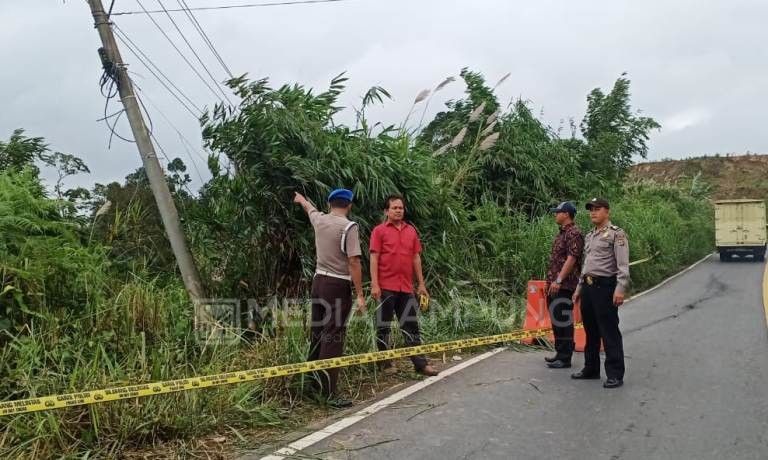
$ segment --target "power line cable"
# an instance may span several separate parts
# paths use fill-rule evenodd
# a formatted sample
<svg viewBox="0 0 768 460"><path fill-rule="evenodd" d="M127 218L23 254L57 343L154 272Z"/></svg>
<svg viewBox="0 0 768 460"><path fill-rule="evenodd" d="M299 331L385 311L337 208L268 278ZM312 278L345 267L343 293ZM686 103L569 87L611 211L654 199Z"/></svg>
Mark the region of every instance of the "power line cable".
<svg viewBox="0 0 768 460"><path fill-rule="evenodd" d="M127 33L114 24L116 36L123 44L136 58L179 102L188 111L198 120L204 111L176 85L171 78L167 76L141 48L129 37ZM187 102L181 101L180 96L184 98ZM190 108L190 104L197 112L197 113Z"/></svg>
<svg viewBox="0 0 768 460"><path fill-rule="evenodd" d="M96 121L105 121L111 133L109 139L108 148L111 148L112 138L117 137L125 142L136 143L135 139L129 139L124 137L117 133L116 128L120 118L126 113L125 107L110 115L107 115L109 103L119 92L116 81L110 77L110 81L105 94L104 81L105 76L103 76L101 84L102 88L101 90L106 99L104 111L104 117ZM151 116L148 112L142 100L137 97L141 108L145 113L148 123L147 129L150 137L154 130L154 123ZM114 122L110 125L109 119L114 118ZM131 83L138 89L138 87L131 79Z"/></svg>
<svg viewBox="0 0 768 460"><path fill-rule="evenodd" d="M110 4L110 6L107 15L107 20L112 14L113 9L115 2L115 0L112 0Z"/></svg>
<svg viewBox="0 0 768 460"><path fill-rule="evenodd" d="M120 118L125 112L124 108L108 116L110 101L117 97L119 92L118 83L119 76L118 71L118 66L108 58L104 50L99 50L102 62L103 72L100 78L99 83L101 94L105 98L104 117L96 121L104 121L110 132L108 144L108 148L111 148L112 138L116 137L127 142L135 142L132 140L124 137L117 133L116 128ZM115 120L110 124L112 117Z"/></svg>
<svg viewBox="0 0 768 460"><path fill-rule="evenodd" d="M167 162L169 166L172 162L167 154L165 150L157 139L157 138L154 134L150 133L150 136L160 151L163 156L167 161ZM184 187L190 194L194 196L194 194L186 183L181 183Z"/></svg>
<svg viewBox="0 0 768 460"><path fill-rule="evenodd" d="M127 36L127 33L114 24L116 35L126 47L139 61L176 99L181 105L191 113L196 120L199 120L199 115L196 115L160 77L153 70L142 57L146 58L169 83L180 93L189 100L189 99L173 82L170 78L166 76L158 66L142 51L140 47ZM149 103L177 133L182 141L186 144L185 148L189 155L190 149L196 153L204 163L208 161L192 144L181 132L170 119L138 84L132 79L130 80L136 89L143 97L136 97L142 105L144 111L151 124L151 118L145 105L143 99L147 99ZM196 161L190 155L190 159L195 170L202 183L203 182L202 175ZM109 118L122 113L119 112L107 117L105 112L105 118ZM113 134L124 139L116 133ZM189 101L194 107L194 102Z"/></svg>
<svg viewBox="0 0 768 460"><path fill-rule="evenodd" d="M193 117L199 119L203 112L162 70L138 47L123 30L114 23L115 35L123 44L139 61ZM198 112L196 113L190 108L190 104ZM181 99L182 96L187 102Z"/></svg>
<svg viewBox="0 0 768 460"><path fill-rule="evenodd" d="M210 85L193 64L189 60L165 31L163 28L146 9L140 0L135 0L144 11L151 21L171 45L190 68L210 91L223 103L225 102Z"/></svg>
<svg viewBox="0 0 768 460"><path fill-rule="evenodd" d="M192 157L191 152L195 152L200 157L200 153L196 149L192 148L188 140L178 131L177 134L183 146L184 146L188 156L192 159L193 165L201 182L201 186L205 184L205 182L203 178L199 168L197 167L196 163Z"/></svg>
<svg viewBox="0 0 768 460"><path fill-rule="evenodd" d="M216 79L206 65L187 38L170 13L166 9L161 0L157 0L159 5L166 11L166 14L170 21L190 50L214 84L215 86L231 106L232 104L227 95L220 87L221 82Z"/></svg>
<svg viewBox="0 0 768 460"><path fill-rule="evenodd" d="M195 27L213 54L215 56L230 78L233 79L234 77L233 73L227 65L220 54L215 47L207 34L186 2L186 0L177 0L177 1L184 11L186 15Z"/></svg>
<svg viewBox="0 0 768 460"><path fill-rule="evenodd" d="M284 1L263 3L232 5L226 5L207 7L201 7L189 8L189 11L204 11L229 9L246 8L269 7L295 5L312 4L335 3L349 1L351 0L297 0L293 1ZM166 11L160 10L151 10L146 12L140 11L127 11L112 13L113 16L125 15L144 14L142 13L155 14L163 13ZM185 9L171 9L167 12L181 12Z"/></svg>
<svg viewBox="0 0 768 460"><path fill-rule="evenodd" d="M190 150L191 142L185 137L174 123L170 119L149 96L146 92L141 89L137 84L136 87L141 95L141 99L146 99L147 101L160 115L166 122L177 134L184 144L186 142L185 148L187 151L188 156L202 184L204 182L202 175L196 161L191 155L191 151L194 151L202 161L206 161L200 152L195 149Z"/></svg>

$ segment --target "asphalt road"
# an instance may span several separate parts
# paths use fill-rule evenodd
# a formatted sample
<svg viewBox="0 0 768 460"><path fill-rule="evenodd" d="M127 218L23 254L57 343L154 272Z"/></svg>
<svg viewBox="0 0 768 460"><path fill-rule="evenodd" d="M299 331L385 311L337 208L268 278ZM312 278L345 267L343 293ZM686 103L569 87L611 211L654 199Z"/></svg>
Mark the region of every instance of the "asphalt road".
<svg viewBox="0 0 768 460"><path fill-rule="evenodd" d="M639 459L768 459L768 335L762 298L764 264L752 262L720 263L715 256L664 286L625 305L620 313L627 357L626 385L620 389L604 390L600 381L573 381L568 376L583 365L581 353L575 356L574 370L550 370L543 365L546 352L502 352L441 381L305 450L294 458L363 459L554 459L559 458L620 460Z"/></svg>

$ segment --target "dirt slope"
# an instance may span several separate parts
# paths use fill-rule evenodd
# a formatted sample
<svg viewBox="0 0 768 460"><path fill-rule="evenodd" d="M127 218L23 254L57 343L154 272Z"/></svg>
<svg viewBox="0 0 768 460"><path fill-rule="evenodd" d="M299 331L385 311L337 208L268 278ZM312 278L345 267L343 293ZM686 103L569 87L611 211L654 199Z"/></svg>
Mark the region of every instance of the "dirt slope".
<svg viewBox="0 0 768 460"><path fill-rule="evenodd" d="M637 164L632 167L629 174L630 178L636 180L649 180L660 183L690 186L696 176L700 173L699 179L703 181L712 188L712 198L716 199L739 198L747 198L768 199L768 155L743 155L741 156L711 156L678 160L674 160Z"/></svg>

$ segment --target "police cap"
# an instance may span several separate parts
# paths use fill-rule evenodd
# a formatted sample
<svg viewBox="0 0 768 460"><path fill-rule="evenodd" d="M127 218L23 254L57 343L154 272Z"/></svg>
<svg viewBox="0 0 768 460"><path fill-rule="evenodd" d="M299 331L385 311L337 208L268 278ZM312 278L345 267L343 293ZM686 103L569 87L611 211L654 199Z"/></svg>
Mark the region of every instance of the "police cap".
<svg viewBox="0 0 768 460"><path fill-rule="evenodd" d="M328 197L328 203L334 200L339 199L345 200L351 202L353 201L353 193L351 190L340 188L341 189L336 189L331 192Z"/></svg>
<svg viewBox="0 0 768 460"><path fill-rule="evenodd" d="M604 198L598 197L591 199L586 205L586 210L590 210L593 208L603 208L610 209L610 206L608 200Z"/></svg>

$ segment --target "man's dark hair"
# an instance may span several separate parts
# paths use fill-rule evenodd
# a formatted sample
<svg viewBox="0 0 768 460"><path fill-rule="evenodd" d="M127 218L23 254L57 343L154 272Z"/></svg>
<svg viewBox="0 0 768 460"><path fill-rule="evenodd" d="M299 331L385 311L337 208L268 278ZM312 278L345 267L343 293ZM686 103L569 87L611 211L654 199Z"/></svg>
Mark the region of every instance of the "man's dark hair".
<svg viewBox="0 0 768 460"><path fill-rule="evenodd" d="M398 200L402 201L404 208L405 206L405 200L403 196L399 194L391 194L386 198L385 203L384 209L387 210L389 209L392 202Z"/></svg>
<svg viewBox="0 0 768 460"><path fill-rule="evenodd" d="M575 218L576 214L572 212L568 212L568 214L571 220L575 220Z"/></svg>
<svg viewBox="0 0 768 460"><path fill-rule="evenodd" d="M345 209L352 203L349 200L341 198L335 198L329 201L329 203L331 208L338 209Z"/></svg>

